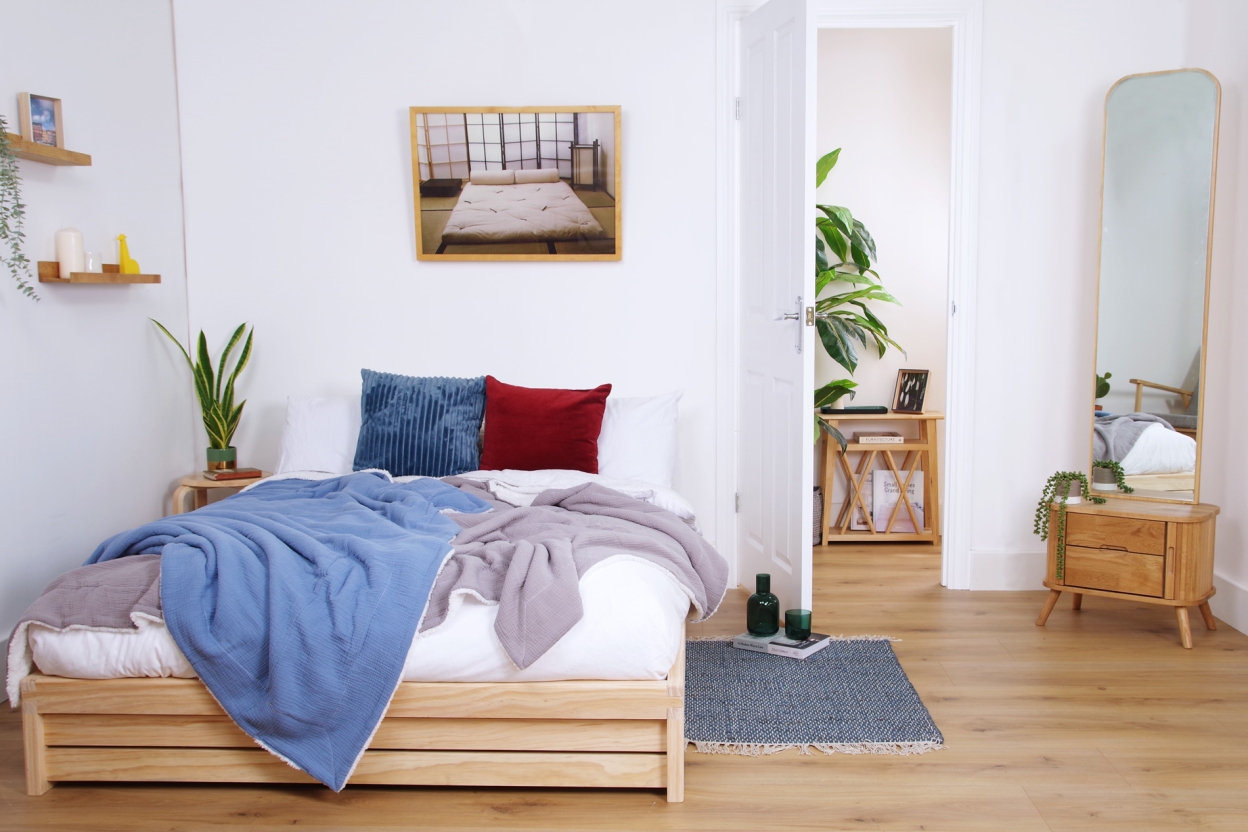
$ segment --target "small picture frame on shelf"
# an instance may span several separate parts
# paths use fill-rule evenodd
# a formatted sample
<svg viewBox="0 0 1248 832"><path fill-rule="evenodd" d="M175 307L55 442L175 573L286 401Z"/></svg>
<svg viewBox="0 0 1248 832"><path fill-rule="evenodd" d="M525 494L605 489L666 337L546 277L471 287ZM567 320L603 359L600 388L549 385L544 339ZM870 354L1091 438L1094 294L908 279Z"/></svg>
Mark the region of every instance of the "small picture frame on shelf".
<svg viewBox="0 0 1248 832"><path fill-rule="evenodd" d="M898 376L892 409L894 412L911 413L923 413L924 404L927 384L930 371L926 370L900 369Z"/></svg>
<svg viewBox="0 0 1248 832"><path fill-rule="evenodd" d="M27 141L50 147L65 148L61 99L21 92L19 96L19 122L21 137Z"/></svg>

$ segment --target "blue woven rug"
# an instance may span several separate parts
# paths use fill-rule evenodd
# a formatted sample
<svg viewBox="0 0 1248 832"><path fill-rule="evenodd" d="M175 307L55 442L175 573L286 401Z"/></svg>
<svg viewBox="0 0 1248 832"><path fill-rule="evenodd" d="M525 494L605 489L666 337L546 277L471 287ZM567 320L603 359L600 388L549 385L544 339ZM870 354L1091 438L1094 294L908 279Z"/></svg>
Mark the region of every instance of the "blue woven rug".
<svg viewBox="0 0 1248 832"><path fill-rule="evenodd" d="M897 660L887 638L861 637L831 641L828 647L802 661L733 648L728 640L693 640L686 644L685 735L699 752L757 755L774 753L795 747L808 754L812 748L828 753L918 754L941 748L943 738Z"/></svg>

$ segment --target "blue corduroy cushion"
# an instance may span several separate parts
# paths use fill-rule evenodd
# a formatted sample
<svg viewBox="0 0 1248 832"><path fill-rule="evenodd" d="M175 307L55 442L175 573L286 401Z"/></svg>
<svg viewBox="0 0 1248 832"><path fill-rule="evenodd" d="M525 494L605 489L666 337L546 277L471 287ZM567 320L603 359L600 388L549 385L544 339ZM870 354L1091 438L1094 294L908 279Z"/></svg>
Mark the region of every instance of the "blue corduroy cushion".
<svg viewBox="0 0 1248 832"><path fill-rule="evenodd" d="M421 475L439 477L459 474L479 468L478 438L485 405L485 378L411 377L362 369L361 424L353 466L355 470L381 468L396 476Z"/></svg>

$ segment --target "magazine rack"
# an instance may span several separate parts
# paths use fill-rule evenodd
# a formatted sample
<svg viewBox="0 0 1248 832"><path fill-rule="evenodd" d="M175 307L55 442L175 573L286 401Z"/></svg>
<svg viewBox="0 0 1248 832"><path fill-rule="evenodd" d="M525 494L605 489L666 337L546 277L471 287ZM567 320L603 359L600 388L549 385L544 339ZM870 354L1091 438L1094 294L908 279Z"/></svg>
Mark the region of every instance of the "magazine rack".
<svg viewBox="0 0 1248 832"><path fill-rule="evenodd" d="M849 441L844 451L821 430L824 452L822 485L824 506L821 543L879 541L940 543L938 457L936 424L944 415L934 410L920 413L852 414L824 414L819 417L851 440L855 430L895 430L904 437L899 444L868 444ZM851 529L856 509L865 517L871 518L871 498L865 492L868 474L874 470L891 472L899 484L899 499L890 512L884 530L879 532L869 518L865 529ZM923 523L917 522L917 514L908 496L911 481L923 483ZM833 512L834 492L838 479L842 480L844 496L837 511ZM915 531L895 531L899 524L910 525ZM917 429L917 437L908 435L910 425Z"/></svg>

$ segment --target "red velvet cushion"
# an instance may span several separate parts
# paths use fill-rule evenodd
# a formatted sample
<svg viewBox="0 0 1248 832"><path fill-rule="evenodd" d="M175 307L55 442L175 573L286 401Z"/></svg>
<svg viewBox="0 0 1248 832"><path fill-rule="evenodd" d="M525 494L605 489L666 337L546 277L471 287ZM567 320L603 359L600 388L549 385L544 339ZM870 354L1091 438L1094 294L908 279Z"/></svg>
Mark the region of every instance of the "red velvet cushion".
<svg viewBox="0 0 1248 832"><path fill-rule="evenodd" d="M606 401L612 387L608 383L591 390L574 390L527 388L505 384L487 375L484 440L480 463L483 470L515 469L520 470L560 469L577 470L596 474L598 470L598 442Z"/></svg>

